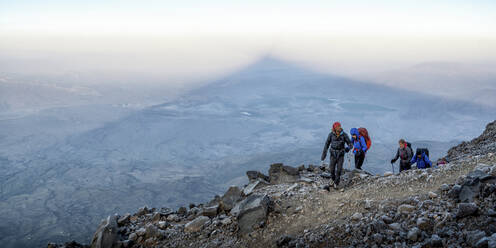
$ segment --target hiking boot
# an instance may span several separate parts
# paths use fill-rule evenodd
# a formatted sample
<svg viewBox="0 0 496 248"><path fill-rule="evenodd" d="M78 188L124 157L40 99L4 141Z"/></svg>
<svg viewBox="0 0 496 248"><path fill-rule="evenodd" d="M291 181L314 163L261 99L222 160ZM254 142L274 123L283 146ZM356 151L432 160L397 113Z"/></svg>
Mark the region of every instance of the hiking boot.
<svg viewBox="0 0 496 248"><path fill-rule="evenodd" d="M338 185L334 183L333 183L332 187L337 190L338 189Z"/></svg>

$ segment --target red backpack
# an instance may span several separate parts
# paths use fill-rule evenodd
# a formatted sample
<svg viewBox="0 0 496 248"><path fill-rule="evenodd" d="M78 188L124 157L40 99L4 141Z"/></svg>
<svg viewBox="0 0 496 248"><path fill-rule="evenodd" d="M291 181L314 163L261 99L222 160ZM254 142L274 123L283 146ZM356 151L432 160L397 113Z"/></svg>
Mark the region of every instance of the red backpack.
<svg viewBox="0 0 496 248"><path fill-rule="evenodd" d="M364 137L365 140L367 145L367 150L370 149L371 145L371 143L372 143L367 130L366 128L361 127L359 128L358 129L359 135L363 137Z"/></svg>

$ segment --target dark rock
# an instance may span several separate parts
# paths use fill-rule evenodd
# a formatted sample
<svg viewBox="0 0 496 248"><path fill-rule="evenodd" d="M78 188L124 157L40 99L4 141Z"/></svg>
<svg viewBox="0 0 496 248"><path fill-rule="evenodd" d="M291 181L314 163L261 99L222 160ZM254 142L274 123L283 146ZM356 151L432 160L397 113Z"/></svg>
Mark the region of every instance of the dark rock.
<svg viewBox="0 0 496 248"><path fill-rule="evenodd" d="M220 208L225 211L230 211L234 206L242 197L242 193L240 189L236 186L231 186L222 197L220 201Z"/></svg>
<svg viewBox="0 0 496 248"><path fill-rule="evenodd" d="M458 197L461 202L473 202L474 198L479 196L481 185L479 178L467 178L461 188L460 192Z"/></svg>
<svg viewBox="0 0 496 248"><path fill-rule="evenodd" d="M473 247L475 247L477 242L486 236L484 231L476 230L474 231L468 231L465 233L465 237L466 243Z"/></svg>
<svg viewBox="0 0 496 248"><path fill-rule="evenodd" d="M183 206L179 208L177 212L177 213L181 215L185 215L187 212L187 211L186 207Z"/></svg>
<svg viewBox="0 0 496 248"><path fill-rule="evenodd" d="M208 207L204 207L202 210L202 215L204 216L213 217L217 215L218 213L219 205L213 205L215 206Z"/></svg>
<svg viewBox="0 0 496 248"><path fill-rule="evenodd" d="M103 220L97 229L92 239L91 248L103 248L112 247L117 244L118 238L117 230L118 232L117 216L110 216L106 218L108 219Z"/></svg>
<svg viewBox="0 0 496 248"><path fill-rule="evenodd" d="M281 237L277 239L276 243L277 247L279 247L288 246L291 241L294 240L294 237L290 235L285 235L281 236Z"/></svg>
<svg viewBox="0 0 496 248"><path fill-rule="evenodd" d="M269 171L269 176L270 180L268 181L272 184L276 184L289 183L297 182L299 179L299 173L298 169L295 168L290 166L286 166L281 163L271 164Z"/></svg>
<svg viewBox="0 0 496 248"><path fill-rule="evenodd" d="M152 221L157 221L155 222L160 221L161 217L161 214L159 212L155 212L152 217Z"/></svg>
<svg viewBox="0 0 496 248"><path fill-rule="evenodd" d="M151 224L147 224L145 228L145 237L146 239L155 237L159 237L160 235L158 228Z"/></svg>
<svg viewBox="0 0 496 248"><path fill-rule="evenodd" d="M420 218L418 218L416 224L419 229L424 231L431 230L433 226L432 227L432 223L429 219L422 217Z"/></svg>
<svg viewBox="0 0 496 248"><path fill-rule="evenodd" d="M256 226L259 226L259 223L266 221L267 217L269 211L270 199L267 195L251 195L240 202L235 206L231 212L237 213L238 221L238 225L240 230L240 234L246 234L252 232Z"/></svg>
<svg viewBox="0 0 496 248"><path fill-rule="evenodd" d="M139 208L136 214L138 216L140 216L150 213L150 211L147 206L146 206Z"/></svg>
<svg viewBox="0 0 496 248"><path fill-rule="evenodd" d="M304 171L305 169L305 165L301 165L298 167L298 171Z"/></svg>
<svg viewBox="0 0 496 248"><path fill-rule="evenodd" d="M478 211L478 206L474 203L461 203L459 204L458 205L458 211L456 215L457 218L462 218L468 216L475 215Z"/></svg>
<svg viewBox="0 0 496 248"><path fill-rule="evenodd" d="M457 184L453 186L448 192L448 196L453 199L458 199L460 194L460 193L462 186Z"/></svg>
<svg viewBox="0 0 496 248"><path fill-rule="evenodd" d="M258 171L247 171L246 174L250 182L254 181L260 178L261 179L266 180L264 181L269 181L270 179L269 177Z"/></svg>
<svg viewBox="0 0 496 248"><path fill-rule="evenodd" d="M441 239L438 235L434 234L431 236L430 243L432 247L443 247L443 239Z"/></svg>

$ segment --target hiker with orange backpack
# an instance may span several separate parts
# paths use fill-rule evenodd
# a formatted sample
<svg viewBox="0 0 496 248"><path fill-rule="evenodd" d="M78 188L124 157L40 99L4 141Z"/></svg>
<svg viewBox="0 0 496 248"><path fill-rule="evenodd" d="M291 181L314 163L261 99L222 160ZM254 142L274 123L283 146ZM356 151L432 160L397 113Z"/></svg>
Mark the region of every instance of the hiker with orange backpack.
<svg viewBox="0 0 496 248"><path fill-rule="evenodd" d="M332 130L329 134L324 147L321 158L323 164L329 150L330 156L330 165L331 177L332 181L330 182L335 190L338 186L340 181L340 177L342 172L345 153L349 152L352 146L351 142L348 135L342 130L340 122L335 122L332 127Z"/></svg>
<svg viewBox="0 0 496 248"><path fill-rule="evenodd" d="M358 128L352 128L350 131L351 136L352 134L353 151L355 159L355 169L357 169L361 170L367 152L370 146L371 142L366 129L364 128L356 129ZM361 129L362 132L358 131Z"/></svg>

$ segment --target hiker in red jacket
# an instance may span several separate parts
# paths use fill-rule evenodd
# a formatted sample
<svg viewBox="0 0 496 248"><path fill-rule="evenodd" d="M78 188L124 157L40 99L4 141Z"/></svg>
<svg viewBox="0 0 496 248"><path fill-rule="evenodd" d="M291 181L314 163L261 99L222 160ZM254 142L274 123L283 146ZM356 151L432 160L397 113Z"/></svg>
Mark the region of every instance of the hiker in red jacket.
<svg viewBox="0 0 496 248"><path fill-rule="evenodd" d="M348 135L342 130L340 122L334 122L332 130L329 134L324 147L321 158L323 164L329 150L330 155L330 168L333 187L335 188L339 185L341 173L342 173L344 158L345 153L349 152L353 145L350 140Z"/></svg>

